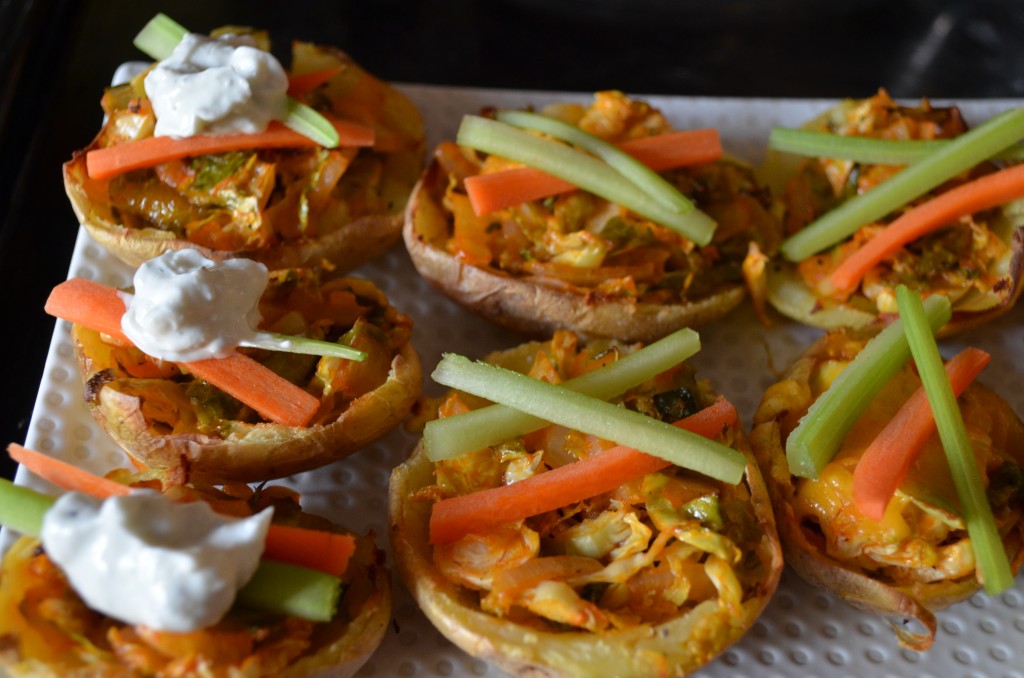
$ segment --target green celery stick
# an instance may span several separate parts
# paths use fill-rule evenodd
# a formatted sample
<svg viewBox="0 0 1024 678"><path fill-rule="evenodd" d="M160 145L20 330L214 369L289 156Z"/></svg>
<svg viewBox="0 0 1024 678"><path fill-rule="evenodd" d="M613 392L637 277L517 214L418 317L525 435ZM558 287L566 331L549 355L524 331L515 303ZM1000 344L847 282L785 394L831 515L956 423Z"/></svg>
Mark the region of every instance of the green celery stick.
<svg viewBox="0 0 1024 678"><path fill-rule="evenodd" d="M445 354L432 375L436 382L522 411L560 425L604 438L659 457L677 465L734 485L742 479L746 463L742 454L719 443L639 413L499 367L472 361L459 355Z"/></svg>
<svg viewBox="0 0 1024 678"><path fill-rule="evenodd" d="M463 117L456 139L457 144L513 160L539 169L626 208L659 224L674 230L701 246L709 245L715 229L715 222L702 212L694 210L681 214L665 207L662 203L652 198L606 163L586 153L551 140L538 137L501 122L469 115Z"/></svg>
<svg viewBox="0 0 1024 678"><path fill-rule="evenodd" d="M188 33L188 30L163 13L159 13L149 21L137 35L133 41L133 45L152 59L159 61L168 58L175 48Z"/></svg>
<svg viewBox="0 0 1024 678"><path fill-rule="evenodd" d="M288 96L285 117L280 121L287 127L298 133L311 139L326 148L336 148L339 144L340 139L337 131L330 121L314 109Z"/></svg>
<svg viewBox="0 0 1024 678"><path fill-rule="evenodd" d="M6 479L0 477L0 524L23 535L38 537L41 533L43 518L46 512L53 504L55 500L49 496L22 486L17 485Z"/></svg>
<svg viewBox="0 0 1024 678"><path fill-rule="evenodd" d="M251 338L242 342L242 346L285 352L309 355L337 357L362 362L367 357L365 352L346 345L296 336L260 331L254 334Z"/></svg>
<svg viewBox="0 0 1024 678"><path fill-rule="evenodd" d="M575 126L547 116L516 110L497 111L496 120L524 129L531 129L570 143L595 155L619 172L641 190L670 209L679 213L685 213L695 209L695 205L675 187L654 171L617 147Z"/></svg>
<svg viewBox="0 0 1024 678"><path fill-rule="evenodd" d="M840 242L865 225L883 217L949 179L967 170L1024 138L1024 107L1003 113L950 141L947 145L929 154L926 160L911 165L867 192L850 199L821 217L782 243L780 250L787 260L797 262Z"/></svg>
<svg viewBox="0 0 1024 678"><path fill-rule="evenodd" d="M927 157L933 152L949 145L950 141L945 139L925 140L887 139L868 137L849 136L814 130L775 128L770 133L768 144L769 148L783 152L810 157L843 159L865 164L910 165ZM1024 157L1024 147L1013 146L994 155L993 159L1021 161Z"/></svg>
<svg viewBox="0 0 1024 678"><path fill-rule="evenodd" d="M965 521L978 568L987 593L993 596L1014 585L1014 577L1010 568L1006 552L986 496L985 488L957 401L947 376L919 294L901 284L897 289L897 301L910 351L918 369L924 389L933 413L940 439L944 448L958 496L963 508Z"/></svg>
<svg viewBox="0 0 1024 678"><path fill-rule="evenodd" d="M433 461L456 457L468 452L497 444L509 439L537 430L547 425L547 421L502 405L491 405L464 414L431 421L425 426L424 439L428 457ZM565 382L560 386L603 400L612 398L693 356L700 350L700 340L697 332L685 327L661 339L608 365Z"/></svg>
<svg viewBox="0 0 1024 678"><path fill-rule="evenodd" d="M316 622L329 622L334 616L341 593L341 580L317 570L282 562L264 559L249 582L238 593L236 602L240 605L297 617Z"/></svg>
<svg viewBox="0 0 1024 678"><path fill-rule="evenodd" d="M867 406L909 359L910 353L901 320L896 320L874 337L835 379L827 390L818 397L786 440L786 454L790 472L797 476L815 479L839 448L843 440ZM932 295L924 303L928 324L935 330L947 323L952 315L950 301L942 295Z"/></svg>

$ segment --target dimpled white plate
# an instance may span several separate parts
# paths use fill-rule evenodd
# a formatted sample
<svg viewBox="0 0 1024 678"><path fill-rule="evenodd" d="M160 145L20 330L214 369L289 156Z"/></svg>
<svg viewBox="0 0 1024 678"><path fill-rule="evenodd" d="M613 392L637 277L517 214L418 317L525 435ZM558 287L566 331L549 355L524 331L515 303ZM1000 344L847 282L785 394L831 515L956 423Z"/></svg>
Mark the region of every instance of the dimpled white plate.
<svg viewBox="0 0 1024 678"><path fill-rule="evenodd" d="M995 599L980 594L939 614L939 633L933 649L924 654L899 649L886 620L863 614L787 572L771 604L747 636L698 674L702 676L915 676L1024 678L1024 581ZM745 306L721 322L701 330L703 350L694 360L700 372L737 405L747 426L764 389L820 332L779 319L765 330ZM428 376L444 350L475 357L517 344L521 339L470 315L420 280L401 246L384 257L356 272L380 285L397 307L410 314L415 322L414 340L425 367L427 393L440 393ZM99 472L124 463L123 455L92 420L82 401L82 389L64 321L57 323L25 444ZM397 431L349 459L285 480L303 493L305 507L360 532L373 531L386 550L386 486L391 469L405 458L416 441L404 431ZM769 129L777 125L796 126L830 106L826 101L651 97L677 128L718 127L727 151L760 163ZM434 630L396 578L394 622L381 647L360 672L360 676L501 676L503 672L460 651ZM555 101L586 101L590 95L458 89L409 85L403 88L420 107L427 123L429 147L453 137L462 114L490 106L538 106ZM1024 412L1024 368L1017 357L1024 352L1024 309L1020 308L998 322L941 344L947 357L968 343L992 352L994 360L980 379L1010 399L1017 412ZM128 285L132 273L80 231L69 273L113 285ZM976 123L1015 103L1003 101L959 102L969 122ZM21 471L17 481L43 488L39 480Z"/></svg>

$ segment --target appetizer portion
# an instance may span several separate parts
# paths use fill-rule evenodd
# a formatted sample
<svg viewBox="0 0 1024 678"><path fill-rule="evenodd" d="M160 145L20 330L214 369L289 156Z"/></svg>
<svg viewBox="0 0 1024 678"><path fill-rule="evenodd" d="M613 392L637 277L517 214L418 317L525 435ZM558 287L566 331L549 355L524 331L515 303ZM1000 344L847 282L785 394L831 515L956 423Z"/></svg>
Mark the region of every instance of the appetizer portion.
<svg viewBox="0 0 1024 678"><path fill-rule="evenodd" d="M1024 425L1005 400L973 380L988 361L988 355L973 347L947 362L944 372L936 349L934 369L950 389L949 410L938 410L930 383L921 384L926 369L916 350L909 363L905 336L860 330L837 330L822 336L766 393L755 415L751 444L768 486L787 562L802 577L863 610L896 618L893 625L901 644L922 651L932 646L937 627L934 612L971 596L983 586L993 595L1009 584L1024 559ZM959 456L953 454L945 429L962 419ZM926 304L933 330L947 323L951 312L934 312L941 304ZM884 332L902 330L902 318ZM923 629L906 623L915 619ZM876 350L890 340L889 349Z"/></svg>
<svg viewBox="0 0 1024 678"><path fill-rule="evenodd" d="M315 468L352 454L397 426L409 412L421 390L420 362L411 342L411 323L370 281L306 269L288 269L269 272L259 263L240 259L217 264L190 250L165 253L137 270L133 295L75 278L55 288L46 306L49 313L73 322L72 339L85 384L85 400L94 417L137 462L149 467L186 469L189 478L211 482L265 480ZM257 270L255 283L243 284Z"/></svg>
<svg viewBox="0 0 1024 678"><path fill-rule="evenodd" d="M404 95L361 69L349 56L334 48L295 42L288 72L270 54L266 33L233 27L217 30L209 37L189 33L160 15L135 42L158 62L126 83L109 87L101 101L107 119L95 140L64 165L65 188L79 220L96 240L132 267L169 249L196 248L212 260L246 256L276 268L328 265L345 272L383 253L398 240L406 199L423 166L424 128L418 111Z"/></svg>
<svg viewBox="0 0 1024 678"><path fill-rule="evenodd" d="M746 268L757 268L781 241L781 227L771 213L769 192L757 183L749 166L723 155L716 130L674 131L658 109L614 91L598 92L592 105L550 105L539 116L517 111L497 111L495 120L466 116L457 143L443 142L408 202L404 241L420 274L469 310L514 330L545 337L558 328L627 341L651 341L682 327L701 325L725 314L744 299ZM508 159L523 148L530 152L518 161Z"/></svg>
<svg viewBox="0 0 1024 678"><path fill-rule="evenodd" d="M865 100L846 100L799 130L777 129L771 134L769 159L763 172L784 206L785 242L780 246L781 257L761 272L767 299L782 314L821 328L862 327L894 317L896 286L903 283L926 295L941 294L953 301L953 316L943 335L980 324L1007 311L1020 295L1024 248L1024 228L1019 201L1024 195L1024 170L1013 164L1019 157L1004 150L1024 137L1024 118L1019 110L1002 115L970 131L957 107L935 107L926 100L916 106L896 104L884 90Z"/></svg>
<svg viewBox="0 0 1024 678"><path fill-rule="evenodd" d="M5 526L25 535L13 544L0 565L0 666L12 676L305 676L353 676L379 645L391 616L390 577L372 535L356 536L317 516L302 512L294 491L269 485L256 490L241 484L219 488L182 485L173 475L119 470L102 477L90 476L76 467L62 468L63 462L12 445L12 457L73 490L56 499L0 479L0 518Z"/></svg>
<svg viewBox="0 0 1024 678"><path fill-rule="evenodd" d="M637 435L635 429L667 428L680 436L682 442L658 450L687 463L718 457L708 472L730 478L724 482L595 434L522 414L502 405L489 405L464 391L449 391L412 456L393 471L389 492L390 536L396 565L405 583L431 622L458 647L517 675L584 676L682 676L706 664L749 629L776 589L783 563L767 494L733 408L680 361L688 352L659 343L678 339L675 334L645 349L608 340L581 341L574 333L559 330L552 339L489 355L486 364L474 364L490 383L510 377L541 389L535 397L528 384L522 398L539 401L552 393L566 402L554 419L563 423L574 416L578 401L591 401L619 412L622 420L609 424L625 436ZM459 366L445 367L446 358L434 376L446 384ZM699 441L695 454L685 450Z"/></svg>

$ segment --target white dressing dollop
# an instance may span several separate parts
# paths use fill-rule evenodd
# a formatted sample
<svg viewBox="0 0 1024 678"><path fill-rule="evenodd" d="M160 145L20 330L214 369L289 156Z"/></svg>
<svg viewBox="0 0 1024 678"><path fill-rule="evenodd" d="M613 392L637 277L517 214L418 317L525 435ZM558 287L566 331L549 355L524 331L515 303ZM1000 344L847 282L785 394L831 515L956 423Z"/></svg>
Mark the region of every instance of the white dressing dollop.
<svg viewBox="0 0 1024 678"><path fill-rule="evenodd" d="M45 515L41 537L48 557L60 567L77 593L91 608L130 624L142 624L155 629L177 632L195 631L217 623L233 604L237 591L251 578L259 563L272 515L272 508L243 520L218 515L204 502L177 503L154 491L138 490L128 495L101 500L76 492L63 494Z"/></svg>
<svg viewBox="0 0 1024 678"><path fill-rule="evenodd" d="M159 136L190 136L200 134L253 133L265 130L271 120L284 118L286 110L288 79L283 67L271 54L257 48L250 36L231 35L214 38L190 33L183 38L169 57L159 62L145 78L144 86L157 120L154 135Z"/></svg>
<svg viewBox="0 0 1024 678"><path fill-rule="evenodd" d="M255 334L260 318L258 302L268 283L268 270L263 264L245 259L234 259L223 262L214 262L192 248L169 251L140 265L134 276L135 294L121 293L127 309L122 318L122 328L128 338L143 352L155 358L177 362L190 362L211 358L222 358Z"/></svg>

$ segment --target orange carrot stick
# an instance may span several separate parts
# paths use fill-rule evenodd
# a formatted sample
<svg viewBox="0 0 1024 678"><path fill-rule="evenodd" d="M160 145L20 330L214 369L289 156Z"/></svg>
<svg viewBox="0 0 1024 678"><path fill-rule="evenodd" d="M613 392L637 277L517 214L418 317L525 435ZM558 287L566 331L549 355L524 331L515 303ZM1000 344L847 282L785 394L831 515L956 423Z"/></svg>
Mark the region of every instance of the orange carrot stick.
<svg viewBox="0 0 1024 678"><path fill-rule="evenodd" d="M940 227L964 216L995 207L1004 203L1024 196L1024 165L1017 165L982 177L959 186L917 206L896 219L839 265L832 273L830 281L835 288L848 291L854 289L869 270L897 252L904 245L915 240Z"/></svg>
<svg viewBox="0 0 1024 678"><path fill-rule="evenodd" d="M104 477L98 476L83 469L48 455L29 449L12 442L7 448L8 454L13 460L43 479L63 489L81 492L99 498L130 494L130 487Z"/></svg>
<svg viewBox="0 0 1024 678"><path fill-rule="evenodd" d="M264 548L264 557L318 570L337 576L343 574L355 549L355 539L351 535L284 525L271 525Z"/></svg>
<svg viewBox="0 0 1024 678"><path fill-rule="evenodd" d="M863 453L854 470L852 484L852 495L856 506L865 516L881 522L889 502L926 442L936 429L934 417L922 386L909 398ZM990 355L980 349L967 348L946 363L945 368L955 395L959 396L990 361Z"/></svg>
<svg viewBox="0 0 1024 678"><path fill-rule="evenodd" d="M497 172L467 177L465 181L466 189L476 214L482 215L510 206L541 199L576 189L573 184L530 167L523 167ZM678 131L666 134L637 138L618 144L619 148L625 151L655 171L660 171L688 165L700 164L713 161L721 156L722 150L717 130L712 129Z"/></svg>
<svg viewBox="0 0 1024 678"><path fill-rule="evenodd" d="M286 426L304 426L312 419L320 405L319 399L245 355L236 352L225 358L183 363L184 367L195 375L250 406L266 419ZM116 289L80 278L73 278L58 285L51 293L45 305L46 313L85 326L124 342L130 343L121 328L121 318L126 308Z"/></svg>
<svg viewBox="0 0 1024 678"><path fill-rule="evenodd" d="M337 576L343 574L355 549L355 539L350 535L283 525L272 524L268 531L263 555L268 558L319 570ZM11 443L7 449L11 458L38 476L65 490L85 493L100 499L130 494L132 488L45 454Z"/></svg>
<svg viewBox="0 0 1024 678"><path fill-rule="evenodd" d="M289 75L288 84L287 95L296 98L300 97L306 93L328 82L335 76L343 71L345 67L339 66L329 68L297 75Z"/></svg>
<svg viewBox="0 0 1024 678"><path fill-rule="evenodd" d="M670 462L625 446L616 446L576 462L536 475L515 483L442 500L433 505L430 521L430 542L436 544L454 541L468 534L488 531L501 525L562 507L615 489L628 481L671 466ZM739 420L734 405L722 399L703 410L673 424L688 431L710 438L720 435L724 427L733 425Z"/></svg>
<svg viewBox="0 0 1024 678"><path fill-rule="evenodd" d="M87 173L91 179L106 179L132 170L151 167L168 161L208 154L257 149L317 147L317 142L274 121L265 132L250 134L202 135L186 137L156 136L88 151L86 159ZM374 145L375 134L373 129L354 122L340 120L328 117L340 136L339 146L356 147L369 147Z"/></svg>

